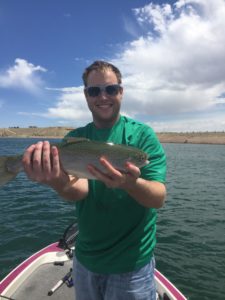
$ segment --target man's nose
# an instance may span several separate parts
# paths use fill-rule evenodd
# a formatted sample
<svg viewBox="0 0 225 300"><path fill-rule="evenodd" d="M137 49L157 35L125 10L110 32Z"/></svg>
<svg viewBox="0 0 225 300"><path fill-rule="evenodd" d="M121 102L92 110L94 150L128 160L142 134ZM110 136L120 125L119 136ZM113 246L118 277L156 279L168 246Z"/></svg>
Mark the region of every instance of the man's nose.
<svg viewBox="0 0 225 300"><path fill-rule="evenodd" d="M100 91L99 97L103 98L103 99L107 98L107 94L105 90L101 90L101 93Z"/></svg>

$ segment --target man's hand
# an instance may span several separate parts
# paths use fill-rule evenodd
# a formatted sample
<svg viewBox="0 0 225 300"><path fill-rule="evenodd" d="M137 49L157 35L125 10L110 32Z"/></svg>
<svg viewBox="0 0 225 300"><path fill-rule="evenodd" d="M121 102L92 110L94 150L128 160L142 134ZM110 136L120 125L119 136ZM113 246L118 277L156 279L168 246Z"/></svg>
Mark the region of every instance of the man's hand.
<svg viewBox="0 0 225 300"><path fill-rule="evenodd" d="M50 185L54 185L58 180L63 180L65 181L68 176L61 168L60 165L58 150L55 146L51 147L48 141L43 142L39 142L35 144L28 147L24 154L22 161L23 163L24 169L27 175L31 180Z"/></svg>
<svg viewBox="0 0 225 300"><path fill-rule="evenodd" d="M125 168L126 172L122 172L116 169L103 157L101 159L100 157L100 162L103 166L105 168L105 172L103 172L91 165L88 166L88 168L89 172L93 175L99 180L103 182L107 187L112 188L120 188L124 189L128 188L133 185L134 185L137 179L140 175L140 169L134 165L128 162L125 164Z"/></svg>
<svg viewBox="0 0 225 300"><path fill-rule="evenodd" d="M93 175L99 180L103 182L107 187L112 188L119 188L123 189L134 199L140 204L148 208L159 208L163 206L165 200L166 194L166 188L164 184L160 182L148 180L141 178L140 175L141 173L139 168L134 165L130 163L126 163L125 168L127 172L125 173L119 171L112 166L103 156L100 160L101 164L105 167L105 172L103 172L91 165L88 166L89 172Z"/></svg>
<svg viewBox="0 0 225 300"><path fill-rule="evenodd" d="M60 161L59 155L57 147L53 146L51 147L49 141L39 142L35 144L28 147L23 156L22 163L23 161L24 170L29 178L34 181L49 185L51 187L55 190L64 198L71 201L75 201L84 199L88 193L88 183L86 179L79 179L73 176L66 173L61 166Z"/></svg>

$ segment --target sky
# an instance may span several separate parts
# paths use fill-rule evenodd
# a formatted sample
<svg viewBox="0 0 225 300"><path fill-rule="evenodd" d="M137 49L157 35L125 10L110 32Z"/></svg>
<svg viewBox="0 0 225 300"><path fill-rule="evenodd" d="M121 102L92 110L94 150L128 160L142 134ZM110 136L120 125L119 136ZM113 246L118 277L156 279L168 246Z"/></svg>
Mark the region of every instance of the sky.
<svg viewBox="0 0 225 300"><path fill-rule="evenodd" d="M225 0L180 0L176 1L118 0L111 1L101 0L84 0L80 1L68 0L0 0L0 127L57 126L76 127L84 125L92 120L83 92L82 74L85 68L96 60L105 60L114 64L121 70L123 77L124 96L120 113L148 124L157 132L225 131Z"/></svg>

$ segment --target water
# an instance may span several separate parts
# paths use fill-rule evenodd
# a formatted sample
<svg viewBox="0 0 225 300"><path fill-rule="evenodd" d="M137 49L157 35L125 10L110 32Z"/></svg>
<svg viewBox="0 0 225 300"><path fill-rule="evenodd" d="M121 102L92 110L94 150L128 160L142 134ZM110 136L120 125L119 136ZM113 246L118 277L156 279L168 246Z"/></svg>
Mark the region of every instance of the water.
<svg viewBox="0 0 225 300"><path fill-rule="evenodd" d="M168 159L168 170L167 183L168 193L166 205L158 211L158 243L155 253L158 269L167 277L191 300L220 300L225 299L225 218L224 214L225 208L225 146L218 145L164 144ZM75 210L74 205L63 201L53 190L30 181L21 173L16 179L0 189L0 278L4 277L10 270L34 252L59 239L65 228L73 221ZM29 139L0 139L0 155L20 153L33 141Z"/></svg>

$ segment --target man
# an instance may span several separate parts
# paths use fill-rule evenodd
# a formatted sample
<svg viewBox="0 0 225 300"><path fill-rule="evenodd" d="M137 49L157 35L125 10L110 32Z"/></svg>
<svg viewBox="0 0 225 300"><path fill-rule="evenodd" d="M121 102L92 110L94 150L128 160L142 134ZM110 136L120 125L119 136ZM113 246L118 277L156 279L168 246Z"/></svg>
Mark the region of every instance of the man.
<svg viewBox="0 0 225 300"><path fill-rule="evenodd" d="M131 163L125 165L127 172L122 173L114 168L104 156L99 160L105 169L104 173L99 170L92 165L87 166L89 171L98 180L89 180L81 178L75 178L65 173L61 166L56 146L51 148L48 142L40 142L35 145L31 145L26 151L23 158L24 169L31 179L47 184L53 188L65 199L76 201L76 210L78 218L79 234L76 246L74 264L74 281L77 300L109 300L156 299L156 295L154 279L154 260L153 253L156 241L156 209L163 205L166 194L165 182L166 162L164 151L155 134L151 128L144 124L120 115L120 110L123 93L121 74L119 70L113 65L103 61L96 61L86 69L83 75L85 97L93 118L93 122L83 127L70 132L67 136L84 137L94 140L105 141L137 147L149 154L150 163L140 169ZM53 158L51 162L50 153Z"/></svg>

